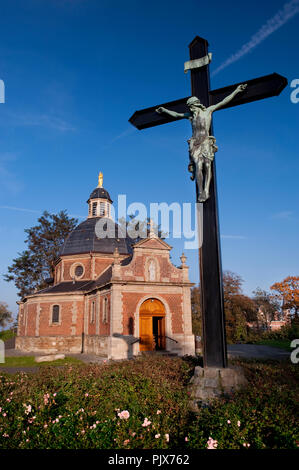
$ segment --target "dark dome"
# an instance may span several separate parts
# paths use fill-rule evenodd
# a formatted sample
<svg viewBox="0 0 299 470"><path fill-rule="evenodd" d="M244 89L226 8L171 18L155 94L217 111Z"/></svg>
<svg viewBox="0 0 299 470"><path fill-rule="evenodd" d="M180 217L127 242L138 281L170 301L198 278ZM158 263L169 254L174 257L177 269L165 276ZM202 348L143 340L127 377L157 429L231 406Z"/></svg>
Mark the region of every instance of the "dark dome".
<svg viewBox="0 0 299 470"><path fill-rule="evenodd" d="M114 201L112 201L108 192L108 191L103 188L99 187L97 187L91 194L87 202L89 202L90 199L94 199L99 198L106 199L112 203Z"/></svg>
<svg viewBox="0 0 299 470"><path fill-rule="evenodd" d="M80 254L92 252L107 253L113 253L116 247L120 254L132 254L132 244L137 241L127 237L121 237L119 226L111 219L103 217L94 217L86 220L77 226L70 234L66 240L61 250L60 255ZM103 236L101 233L101 227L103 231ZM96 225L100 220L100 223L96 226Z"/></svg>

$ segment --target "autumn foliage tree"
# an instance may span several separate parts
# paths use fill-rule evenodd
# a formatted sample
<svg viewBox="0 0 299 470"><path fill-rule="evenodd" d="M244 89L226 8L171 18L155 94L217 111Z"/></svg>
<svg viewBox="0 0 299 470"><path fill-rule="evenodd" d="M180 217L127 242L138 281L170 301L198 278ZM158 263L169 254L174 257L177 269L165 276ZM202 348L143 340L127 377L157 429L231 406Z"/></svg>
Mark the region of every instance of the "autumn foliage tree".
<svg viewBox="0 0 299 470"><path fill-rule="evenodd" d="M277 298L281 303L281 307L283 311L288 310L292 316L295 321L298 322L299 318L298 319L299 313L299 276L287 276L283 281L275 283L269 288L274 291Z"/></svg>
<svg viewBox="0 0 299 470"><path fill-rule="evenodd" d="M8 282L14 282L18 290L18 295L21 297L28 295L36 289L40 289L46 286L46 279L52 277L54 273L55 261L66 238L69 234L76 226L78 222L76 218L70 218L65 211L61 211L57 214L50 214L46 210L38 220L38 224L30 228L25 230L27 237L25 241L27 245L27 249L20 253L18 257L14 259L12 265L8 267L8 273L4 275L4 279Z"/></svg>

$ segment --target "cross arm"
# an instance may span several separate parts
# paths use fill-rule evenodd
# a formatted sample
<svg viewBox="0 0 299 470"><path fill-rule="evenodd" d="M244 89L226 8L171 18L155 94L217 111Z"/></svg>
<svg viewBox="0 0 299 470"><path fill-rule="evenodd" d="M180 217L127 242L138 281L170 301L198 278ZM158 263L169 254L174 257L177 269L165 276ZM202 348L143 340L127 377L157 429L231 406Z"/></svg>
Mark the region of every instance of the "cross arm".
<svg viewBox="0 0 299 470"><path fill-rule="evenodd" d="M160 114L156 112L156 108L162 107L166 108L171 111L178 113L184 114L190 112L186 104L188 97L182 99L169 102L159 105L137 111L133 114L129 120L130 123L140 130L178 120L183 119L183 117L172 117L164 113Z"/></svg>
<svg viewBox="0 0 299 470"><path fill-rule="evenodd" d="M215 105L219 103L234 91L239 84L246 83L247 87L244 92L236 95L234 99L219 109L227 108L251 102L270 97L279 95L286 86L288 82L286 78L276 73L250 80L245 81L222 88L210 91L209 94L210 105ZM164 107L175 112L184 114L189 112L186 102L189 97L184 98L137 111L133 114L129 120L130 123L140 130L181 119L183 117L175 118L165 114L160 114L155 111L159 107Z"/></svg>
<svg viewBox="0 0 299 470"><path fill-rule="evenodd" d="M246 90L235 96L233 100L221 107L223 109L247 103L255 101L274 96L278 96L286 86L288 82L286 78L276 73L242 82L209 92L210 101L210 105L215 105L219 103L234 91L238 85L245 83L247 84Z"/></svg>

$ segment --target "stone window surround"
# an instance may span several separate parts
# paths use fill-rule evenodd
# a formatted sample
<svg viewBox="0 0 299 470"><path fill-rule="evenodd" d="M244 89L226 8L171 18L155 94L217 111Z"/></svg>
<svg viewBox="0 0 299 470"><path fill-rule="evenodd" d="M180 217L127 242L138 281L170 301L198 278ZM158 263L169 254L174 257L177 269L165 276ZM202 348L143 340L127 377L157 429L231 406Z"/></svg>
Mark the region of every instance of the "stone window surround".
<svg viewBox="0 0 299 470"><path fill-rule="evenodd" d="M90 302L90 324L94 324L95 323L96 313L96 297L94 297Z"/></svg>
<svg viewBox="0 0 299 470"><path fill-rule="evenodd" d="M62 322L62 305L56 302L50 305L49 318L49 326L61 326ZM59 321L53 323L52 319L53 311L53 307L57 305L58 307L59 305Z"/></svg>
<svg viewBox="0 0 299 470"><path fill-rule="evenodd" d="M109 301L107 296L106 294L102 300L102 322L103 324L107 324L108 322L108 315L109 307L108 309L109 303Z"/></svg>
<svg viewBox="0 0 299 470"><path fill-rule="evenodd" d="M85 273L85 266L80 262L76 262L72 264L70 268L70 274L71 278L75 278L77 280L82 279L84 277ZM81 266L83 268L83 272L81 276L76 276L75 271L78 266Z"/></svg>

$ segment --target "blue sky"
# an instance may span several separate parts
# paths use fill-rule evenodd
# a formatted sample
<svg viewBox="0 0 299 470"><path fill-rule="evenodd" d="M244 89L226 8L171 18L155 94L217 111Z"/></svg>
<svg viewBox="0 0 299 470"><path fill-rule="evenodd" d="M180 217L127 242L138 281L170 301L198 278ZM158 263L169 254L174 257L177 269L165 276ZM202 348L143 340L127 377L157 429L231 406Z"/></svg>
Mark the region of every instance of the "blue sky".
<svg viewBox="0 0 299 470"><path fill-rule="evenodd" d="M190 76L183 72L184 62L189 59L187 46L197 34L208 39L213 57L210 69L212 73L233 54L237 53L265 24L269 34L258 40L256 47L211 77L212 89L275 72L285 75L289 81L299 78L298 61L298 36L299 14L293 14L283 23L280 18L268 23L286 3L291 4L285 12L298 7L298 2L268 1L237 2L178 0L151 1L59 0L11 0L1 4L0 27L0 77L6 85L6 102L0 106L0 275L4 273L14 257L24 249L24 229L34 225L42 210L56 212L66 208L69 214L87 216L86 200L97 183L97 175L100 170L104 172L104 185L115 201L118 194L126 194L128 202L140 201L148 206L150 202L194 202L194 186L187 171L188 154L186 141L191 133L189 122L179 122L142 131L134 130L127 121L135 110L190 95ZM214 131L219 149L216 156L223 268L232 270L245 278L244 289L248 295L258 286L268 289L272 283L290 275L298 275L298 237L299 225L298 202L298 121L299 105L290 101L291 89L289 85L279 97L217 112L214 119ZM16 289L0 279L0 300L7 302L16 313ZM191 250L187 252L191 281L198 282L197 251ZM183 249L183 240L169 240L174 247L172 258L176 264Z"/></svg>

